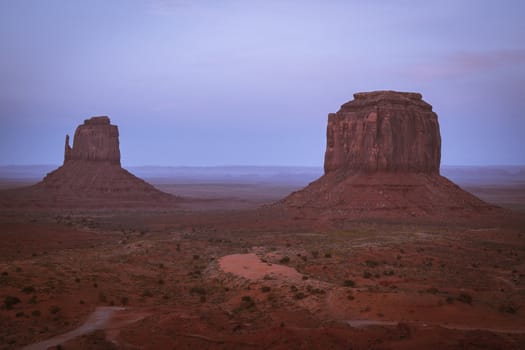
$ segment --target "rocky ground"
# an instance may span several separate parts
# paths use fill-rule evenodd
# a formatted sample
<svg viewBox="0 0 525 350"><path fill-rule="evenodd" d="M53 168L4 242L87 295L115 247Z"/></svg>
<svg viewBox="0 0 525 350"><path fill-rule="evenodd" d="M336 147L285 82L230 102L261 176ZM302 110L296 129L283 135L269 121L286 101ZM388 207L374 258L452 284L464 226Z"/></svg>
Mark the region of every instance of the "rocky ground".
<svg viewBox="0 0 525 350"><path fill-rule="evenodd" d="M63 349L163 349L178 348L241 349L245 348L300 349L330 348L373 349L525 349L525 231L519 226L498 225L484 227L464 225L380 224L376 222L355 222L342 230L321 230L270 220L253 211L231 210L227 211L211 210L192 213L182 208L152 211L141 210L103 211L2 211L0 218L0 298L0 349L59 347Z"/></svg>

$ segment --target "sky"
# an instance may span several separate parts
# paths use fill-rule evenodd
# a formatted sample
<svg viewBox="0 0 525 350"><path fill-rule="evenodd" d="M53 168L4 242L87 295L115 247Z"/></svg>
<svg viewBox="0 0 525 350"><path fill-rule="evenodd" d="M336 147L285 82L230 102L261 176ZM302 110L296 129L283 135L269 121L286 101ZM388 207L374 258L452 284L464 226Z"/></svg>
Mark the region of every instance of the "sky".
<svg viewBox="0 0 525 350"><path fill-rule="evenodd" d="M419 91L438 115L442 139L442 165L524 165L525 158L525 0L448 0L432 1L410 0L136 0L0 0L0 165L45 164L62 164L65 134L74 134L75 127L91 116L107 114L119 128L123 166L154 165L187 166L258 165L322 166L324 160L327 115L352 98L355 92L378 90Z"/></svg>

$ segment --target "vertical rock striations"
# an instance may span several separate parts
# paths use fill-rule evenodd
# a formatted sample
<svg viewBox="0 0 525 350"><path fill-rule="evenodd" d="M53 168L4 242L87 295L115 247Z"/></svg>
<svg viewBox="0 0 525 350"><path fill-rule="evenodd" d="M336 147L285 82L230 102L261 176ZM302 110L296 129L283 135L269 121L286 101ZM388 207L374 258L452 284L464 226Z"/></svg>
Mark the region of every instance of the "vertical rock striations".
<svg viewBox="0 0 525 350"><path fill-rule="evenodd" d="M69 147L69 135L66 135L66 150L64 160L66 162L73 160L100 161L105 161L120 165L119 134L117 125L111 125L109 117L104 116L90 118L85 120L83 125L78 126L75 132L73 147Z"/></svg>
<svg viewBox="0 0 525 350"><path fill-rule="evenodd" d="M383 171L392 172L409 172L435 174L439 173L441 141L437 116L432 110L432 106L423 101L421 94L389 91L379 91L364 93L355 93L353 101L344 104L338 112L329 114L327 130L327 144L324 167L326 173L339 170L344 170L350 173L371 173Z"/></svg>
<svg viewBox="0 0 525 350"><path fill-rule="evenodd" d="M324 166L325 174L305 188L290 195L275 205L292 212L293 217L313 218L333 222L343 222L359 218L399 219L414 218L444 220L463 219L500 210L470 194L440 175L441 139L437 115L432 110L432 106L424 101L420 94L390 91L356 93L353 100L342 105L339 111L328 115L327 140Z"/></svg>

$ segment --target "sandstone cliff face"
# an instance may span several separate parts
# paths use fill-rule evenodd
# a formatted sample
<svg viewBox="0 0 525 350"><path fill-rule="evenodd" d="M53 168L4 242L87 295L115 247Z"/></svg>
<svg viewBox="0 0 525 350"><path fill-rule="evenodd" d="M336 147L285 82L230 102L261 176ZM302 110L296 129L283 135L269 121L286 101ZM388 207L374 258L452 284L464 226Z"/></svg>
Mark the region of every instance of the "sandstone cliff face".
<svg viewBox="0 0 525 350"><path fill-rule="evenodd" d="M83 125L78 126L75 132L73 145L72 149L69 145L69 135L66 135L66 139L64 163L74 160L105 161L116 164L120 164L119 136L118 127L110 124L110 119L106 116L94 117L85 120Z"/></svg>
<svg viewBox="0 0 525 350"><path fill-rule="evenodd" d="M325 174L335 171L341 170L352 173L394 172L409 172L439 174L441 141L437 116L432 110L432 106L422 100L422 96L417 93L409 93L390 91L371 92L354 94L354 100L344 104L338 112L329 114L327 130L327 145L324 164Z"/></svg>

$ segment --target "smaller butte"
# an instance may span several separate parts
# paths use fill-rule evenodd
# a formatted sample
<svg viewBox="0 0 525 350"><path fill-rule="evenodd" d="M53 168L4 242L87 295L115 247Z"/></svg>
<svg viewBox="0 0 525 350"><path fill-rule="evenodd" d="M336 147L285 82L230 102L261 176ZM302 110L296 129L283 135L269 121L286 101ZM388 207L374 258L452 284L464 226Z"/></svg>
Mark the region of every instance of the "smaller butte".
<svg viewBox="0 0 525 350"><path fill-rule="evenodd" d="M109 117L105 116L99 116L88 119L76 128L72 148L69 144L69 135L66 135L64 162L62 166L51 172L40 182L30 187L9 191L14 199L13 203L20 205L55 207L93 207L97 208L108 207L163 206L173 204L175 197L160 191L153 186L122 168L120 162L119 136L118 127L111 124Z"/></svg>

